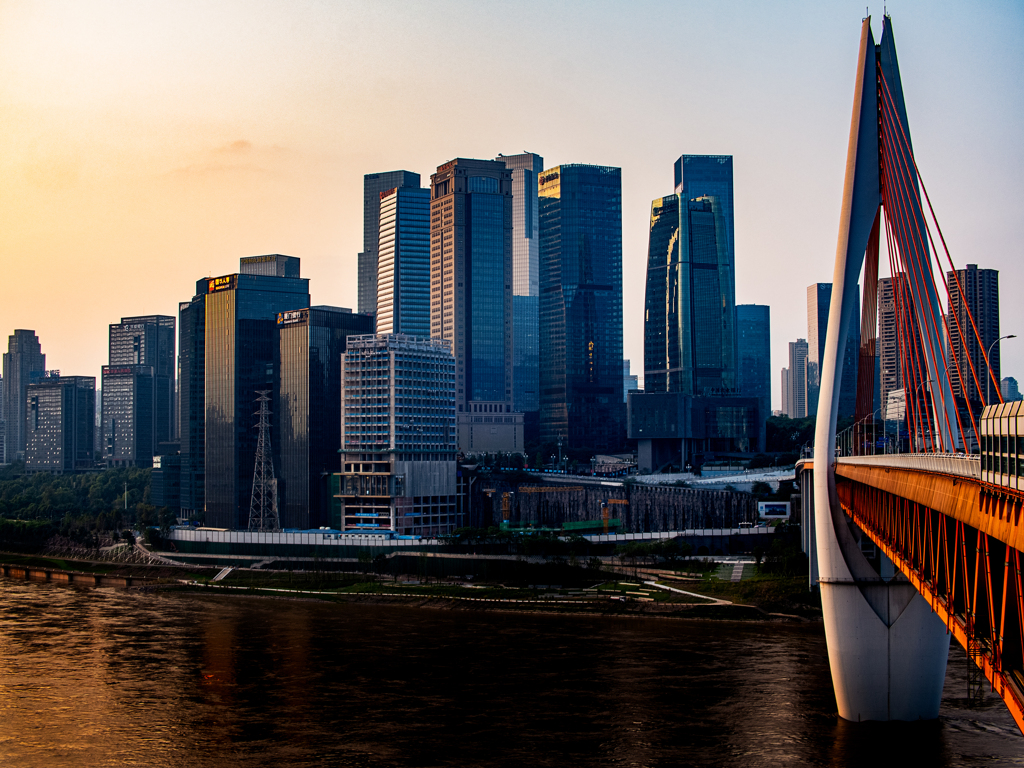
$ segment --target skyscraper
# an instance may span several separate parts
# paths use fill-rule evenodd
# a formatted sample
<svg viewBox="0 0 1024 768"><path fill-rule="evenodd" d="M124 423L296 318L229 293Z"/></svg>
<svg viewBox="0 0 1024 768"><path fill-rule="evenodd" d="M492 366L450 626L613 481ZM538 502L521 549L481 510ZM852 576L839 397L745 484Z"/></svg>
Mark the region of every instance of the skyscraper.
<svg viewBox="0 0 1024 768"><path fill-rule="evenodd" d="M179 490L180 506L183 516L193 517L203 510L205 505L205 339L205 305L208 280L200 280L197 285L197 293L191 301L179 303L179 341L178 402L181 476Z"/></svg>
<svg viewBox="0 0 1024 768"><path fill-rule="evenodd" d="M95 377L61 376L54 371L54 375L37 377L26 387L25 456L25 468L28 473L45 472L61 474L95 469L93 456L95 397Z"/></svg>
<svg viewBox="0 0 1024 768"><path fill-rule="evenodd" d="M512 173L513 218L513 410L524 414L528 439L539 439L539 367L540 345L539 341L540 247L538 197L538 179L543 170L543 158L533 152L509 156L499 155L495 160L503 161Z"/></svg>
<svg viewBox="0 0 1024 768"><path fill-rule="evenodd" d="M791 411L790 400L791 391L789 375L790 372L788 368L783 368L781 371L781 413L789 417Z"/></svg>
<svg viewBox="0 0 1024 768"><path fill-rule="evenodd" d="M539 193L540 233L540 317L541 359L540 436L543 442L557 442L563 436L569 449L587 448L606 452L620 449L624 436L624 411L622 407L622 262L621 173L619 168L569 163L545 170L540 179Z"/></svg>
<svg viewBox="0 0 1024 768"><path fill-rule="evenodd" d="M805 399L807 416L816 415L821 373L820 367L824 354L832 292L832 283L816 283L807 288L808 344ZM855 297L854 308L845 349L839 403L839 413L841 417L854 415L856 404L857 376L859 361L860 335L860 299Z"/></svg>
<svg viewBox="0 0 1024 768"><path fill-rule="evenodd" d="M966 398L976 415L980 411L981 402L998 402L996 382L1001 381L1000 346L996 341L1000 336L999 325L999 272L992 269L979 269L976 264L968 264L965 269L947 272L946 280L950 298L948 330L952 358L949 366L953 392L957 398ZM983 355L990 347L989 362L992 373L991 378ZM973 317L977 332L976 336L967 312ZM977 385L971 370L971 363L977 376Z"/></svg>
<svg viewBox="0 0 1024 768"><path fill-rule="evenodd" d="M205 497L206 523L214 527L231 528L245 527L251 498L257 437L255 421L257 390L273 389L275 377L274 365L277 352L276 313L309 307L308 279L247 274L233 274L206 280L205 305Z"/></svg>
<svg viewBox="0 0 1024 768"><path fill-rule="evenodd" d="M8 352L3 355L3 379L5 384L3 394L3 417L5 424L5 461L9 463L25 459L26 437L26 394L28 385L33 381L43 376L45 369L45 356L41 351L40 343L33 330L17 329L9 338Z"/></svg>
<svg viewBox="0 0 1024 768"><path fill-rule="evenodd" d="M523 451L523 414L513 412L512 327L512 175L503 162L457 158L439 167L431 177L431 337L451 341L456 362L456 401L459 451Z"/></svg>
<svg viewBox="0 0 1024 768"><path fill-rule="evenodd" d="M417 187L397 187L380 193L380 226L377 261L378 265L376 315L376 331L382 334L406 334L428 338L430 334L430 190Z"/></svg>
<svg viewBox="0 0 1024 768"><path fill-rule="evenodd" d="M734 210L733 199L733 157L725 155L682 155L674 164L675 192L684 200L692 200L699 197L708 197L715 198L721 231L718 237L720 247L724 248L726 259L731 268L735 265Z"/></svg>
<svg viewBox="0 0 1024 768"><path fill-rule="evenodd" d="M330 507L329 476L341 469L338 451L341 444L342 392L341 356L346 350L346 336L367 334L372 331L373 317L337 307L316 306L277 314L277 347L275 397L273 409L274 435L271 446L277 455L278 507L282 528L306 529L329 525Z"/></svg>
<svg viewBox="0 0 1024 768"><path fill-rule="evenodd" d="M109 326L109 363L102 371L104 458L110 466L151 467L153 456L160 452L159 445L171 441L175 434L175 317L154 315L122 318L120 322Z"/></svg>
<svg viewBox="0 0 1024 768"><path fill-rule="evenodd" d="M358 256L358 312L372 315L376 312L378 266L377 262L379 230L380 197L382 192L398 187L420 187L420 175L403 170L364 175L364 193L363 250Z"/></svg>
<svg viewBox="0 0 1024 768"><path fill-rule="evenodd" d="M741 395L758 398L761 406L759 419L764 420L770 416L771 387L770 378L771 363L770 356L770 306L754 304L736 306L738 363L737 368L737 387Z"/></svg>
<svg viewBox="0 0 1024 768"><path fill-rule="evenodd" d="M678 193L652 202L646 293L644 392L677 392L690 395L736 394L736 345L733 262L728 251L725 218L716 198L704 197L686 201Z"/></svg>
<svg viewBox="0 0 1024 768"><path fill-rule="evenodd" d="M793 419L805 418L809 415L807 408L807 394L808 390L807 377L808 342L804 339L789 343L789 360L788 375L783 378L788 379L789 390L788 399L789 409L787 415Z"/></svg>

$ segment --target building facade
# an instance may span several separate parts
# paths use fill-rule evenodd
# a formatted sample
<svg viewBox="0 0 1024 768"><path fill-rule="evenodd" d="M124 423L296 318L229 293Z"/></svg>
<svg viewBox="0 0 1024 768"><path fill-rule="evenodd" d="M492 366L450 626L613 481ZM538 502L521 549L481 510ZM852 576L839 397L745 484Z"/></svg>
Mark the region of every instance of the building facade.
<svg viewBox="0 0 1024 768"><path fill-rule="evenodd" d="M278 510L282 527L288 529L310 529L330 525L330 475L340 470L342 384L341 356L346 350L346 336L371 334L373 323L371 316L336 307L315 306L277 314L277 356L274 367L275 373L272 446L277 458L275 471L278 491Z"/></svg>
<svg viewBox="0 0 1024 768"><path fill-rule="evenodd" d="M639 375L631 373L631 361L627 359L623 359L623 403L627 402L629 392L639 391Z"/></svg>
<svg viewBox="0 0 1024 768"><path fill-rule="evenodd" d="M832 290L832 283L817 283L807 287L808 347L806 370L806 390L804 398L807 416L814 416L817 411L821 372L821 365L824 355ZM856 396L859 361L860 339L860 305L858 288L854 302L854 310L849 329L844 352L839 402L839 417L853 416L856 408Z"/></svg>
<svg viewBox="0 0 1024 768"><path fill-rule="evenodd" d="M1000 346L996 341L1000 337L999 324L999 272L992 269L980 269L974 264L968 264L965 269L947 272L946 279L950 300L947 326L951 354L950 374L954 396L967 400L976 416L980 415L982 402L990 403L995 401L996 383L1001 381ZM990 349L987 362L991 367L991 376L985 360L985 352ZM971 324L971 316L977 329L977 336ZM971 370L971 363L977 376L977 384Z"/></svg>
<svg viewBox="0 0 1024 768"><path fill-rule="evenodd" d="M766 305L756 305L751 304L736 306L737 348L737 388L742 396L757 398L761 404L760 419L765 420L770 416L771 391L770 374L771 369L770 342L770 307Z"/></svg>
<svg viewBox="0 0 1024 768"><path fill-rule="evenodd" d="M204 280L197 283L197 293L191 301L179 303L179 343L178 402L180 453L180 468L179 497L181 517L196 518L205 507L205 305L208 282Z"/></svg>
<svg viewBox="0 0 1024 768"><path fill-rule="evenodd" d="M540 348L540 441L552 444L562 438L569 449L592 449L598 452L613 452L621 448L625 432L622 386L622 260L621 171L617 168L571 163L545 170L540 179L539 193L540 229Z"/></svg>
<svg viewBox="0 0 1024 768"><path fill-rule="evenodd" d="M1004 377L1001 381L1001 393L1004 401L1008 402L1022 399L1021 393L1019 389L1017 380L1013 377Z"/></svg>
<svg viewBox="0 0 1024 768"><path fill-rule="evenodd" d="M358 312L373 315L376 310L377 292L379 220L381 192L398 187L420 187L420 174L403 171L392 171L364 175L363 217L363 251L358 254L357 278L358 282Z"/></svg>
<svg viewBox="0 0 1024 768"><path fill-rule="evenodd" d="M62 474L93 470L96 466L93 453L95 401L95 377L51 375L37 378L26 387L25 456L25 468L28 473L44 472Z"/></svg>
<svg viewBox="0 0 1024 768"><path fill-rule="evenodd" d="M456 405L459 450L466 453L523 451L523 415L513 410L512 255L512 175L503 162L457 158L439 167L431 179L431 337L450 341L456 362Z"/></svg>
<svg viewBox="0 0 1024 768"><path fill-rule="evenodd" d="M799 339L789 343L789 366L785 377L788 382L788 410L786 414L791 418L796 419L807 418L808 414L807 397L808 388L807 379L808 342L804 339Z"/></svg>
<svg viewBox="0 0 1024 768"><path fill-rule="evenodd" d="M376 335L350 336L343 360L342 471L333 477L332 527L342 531L387 530L406 535L431 537L448 533L464 524L459 520L456 496L456 363L448 340Z"/></svg>
<svg viewBox="0 0 1024 768"><path fill-rule="evenodd" d="M258 391L274 388L277 349L276 320L277 313L309 307L308 279L247 274L232 274L206 280L204 378L205 390L204 459L205 521L208 526L234 529L247 527L251 499L257 437L255 416Z"/></svg>
<svg viewBox="0 0 1024 768"><path fill-rule="evenodd" d="M102 370L103 457L108 466L150 467L154 456L160 453L160 444L171 442L176 434L175 336L176 320L172 316L152 315L122 318L120 322L109 326L109 364Z"/></svg>
<svg viewBox="0 0 1024 768"><path fill-rule="evenodd" d="M3 356L3 368L2 375L5 384L3 394L3 419L5 423L5 463L11 463L25 459L26 440L26 395L28 384L42 377L45 371L45 356L41 351L41 346L38 338L33 330L18 329L9 337L8 350Z"/></svg>
<svg viewBox="0 0 1024 768"><path fill-rule="evenodd" d="M376 332L383 334L402 334L424 337L430 336L430 190L417 187L398 187L382 192L380 196L376 317Z"/></svg>
<svg viewBox="0 0 1024 768"><path fill-rule="evenodd" d="M264 255L241 258L239 273L244 274L296 278L300 278L300 258L279 254Z"/></svg>
<svg viewBox="0 0 1024 768"><path fill-rule="evenodd" d="M539 357L540 235L538 189L538 180L543 171L543 158L533 152L509 156L499 155L495 160L503 162L512 173L513 273L513 410L524 414L529 440L539 439L539 412L540 408L539 379Z"/></svg>

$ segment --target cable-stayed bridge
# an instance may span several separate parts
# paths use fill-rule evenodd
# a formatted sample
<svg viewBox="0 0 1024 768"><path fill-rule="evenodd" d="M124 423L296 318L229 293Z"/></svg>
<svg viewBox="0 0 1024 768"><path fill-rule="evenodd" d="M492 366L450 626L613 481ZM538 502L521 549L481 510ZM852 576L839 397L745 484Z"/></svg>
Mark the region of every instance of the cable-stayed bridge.
<svg viewBox="0 0 1024 768"><path fill-rule="evenodd" d="M979 673L972 695L985 679L1002 697L1019 726L1024 731L1024 592L1021 569L1024 540L1024 406L1003 402L977 323L971 312L914 155L890 17L885 16L877 45L868 18L863 20L832 294L819 395L813 458L798 465L813 578L820 584L830 663L840 715L849 720L913 720L937 718L951 637L963 645ZM873 408L877 294L882 232L894 291L904 405L893 441ZM862 271L864 280L856 424L844 434L836 436L839 390L846 342ZM942 312L941 296L958 311Z"/></svg>

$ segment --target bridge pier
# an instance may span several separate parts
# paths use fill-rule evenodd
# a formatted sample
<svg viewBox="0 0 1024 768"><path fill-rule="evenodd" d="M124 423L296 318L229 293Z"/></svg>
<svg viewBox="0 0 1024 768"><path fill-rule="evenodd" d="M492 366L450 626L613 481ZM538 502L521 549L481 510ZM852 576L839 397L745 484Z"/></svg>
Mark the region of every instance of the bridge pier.
<svg viewBox="0 0 1024 768"><path fill-rule="evenodd" d="M943 624L909 582L894 580L890 583L860 584L855 581L821 582L821 594L830 666L840 716L853 722L869 721L936 719L938 715L946 669L950 638Z"/></svg>

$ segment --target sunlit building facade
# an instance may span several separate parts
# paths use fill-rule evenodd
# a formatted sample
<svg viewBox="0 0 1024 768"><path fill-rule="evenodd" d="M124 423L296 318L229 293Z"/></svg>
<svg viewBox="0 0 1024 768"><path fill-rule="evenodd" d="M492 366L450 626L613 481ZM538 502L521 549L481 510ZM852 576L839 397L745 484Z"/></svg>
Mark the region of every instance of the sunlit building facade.
<svg viewBox="0 0 1024 768"><path fill-rule="evenodd" d="M405 334L423 337L430 336L430 189L416 187L397 187L380 193L380 226L377 261L378 267L376 313L376 332L383 334Z"/></svg>
<svg viewBox="0 0 1024 768"><path fill-rule="evenodd" d="M358 297L357 312L373 315L376 311L377 291L379 227L380 203L381 195L384 191L398 187L420 187L420 174L399 170L364 175L363 215L363 251L358 254L357 265Z"/></svg>

